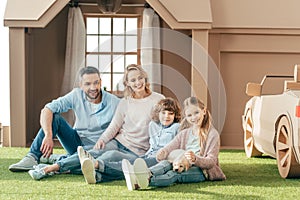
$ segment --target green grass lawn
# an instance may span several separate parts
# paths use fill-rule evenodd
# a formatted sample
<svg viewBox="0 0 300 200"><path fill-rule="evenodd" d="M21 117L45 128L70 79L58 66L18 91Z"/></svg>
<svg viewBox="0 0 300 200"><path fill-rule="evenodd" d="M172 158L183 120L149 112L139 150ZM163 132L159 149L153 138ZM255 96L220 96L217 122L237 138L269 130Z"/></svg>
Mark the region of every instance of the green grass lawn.
<svg viewBox="0 0 300 200"><path fill-rule="evenodd" d="M223 170L227 177L227 181L217 182L205 182L193 184L177 184L169 187L161 188L151 188L141 191L128 191L124 181L117 181L93 185L89 185L85 183L83 176L66 174L59 175L38 181L32 180L28 173L13 173L8 170L9 165L18 161L27 153L28 148L3 148L0 148L0 199L83 199L172 199L298 199L300 194L300 179L282 179L278 172L275 159L270 158L266 156L259 158L254 158L248 159L243 151L239 150L222 150L220 154L220 162ZM55 149L55 153L63 153L63 149Z"/></svg>

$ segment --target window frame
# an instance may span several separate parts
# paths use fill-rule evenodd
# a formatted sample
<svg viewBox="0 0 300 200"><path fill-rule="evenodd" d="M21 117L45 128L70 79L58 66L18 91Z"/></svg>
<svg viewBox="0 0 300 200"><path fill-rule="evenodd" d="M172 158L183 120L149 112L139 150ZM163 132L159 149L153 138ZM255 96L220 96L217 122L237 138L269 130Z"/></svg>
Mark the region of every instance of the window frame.
<svg viewBox="0 0 300 200"><path fill-rule="evenodd" d="M110 60L113 61L115 55L116 56L120 56L133 55L137 55L137 63L133 63L140 65L141 63L141 32L142 22L141 15L139 14L116 14L110 15L106 14L88 13L83 14L84 18L84 19L86 31L85 41L85 64L87 64L87 59L86 59L88 55L108 55L110 56ZM99 49L98 52L88 52L87 49L87 36L92 34L87 34L87 18L102 18L100 17L107 18L136 18L137 20L137 52L126 52L126 49L122 52L114 52L112 51L113 45L113 40L111 40L111 51L109 52L103 52L101 53ZM114 91L113 84L114 83L113 79L113 75L116 74L125 74L121 72L114 72L114 62L112 62L110 66L110 72L104 73L100 71L101 74L110 74L110 86L111 90L108 91L112 93L117 93L121 91ZM111 37L118 36L118 34L114 34L112 30L113 30L113 20L111 20L111 32L108 37ZM125 38L124 46L126 47L126 35L123 34ZM104 34L100 34L99 30L98 29L98 33L94 35L95 35L99 36ZM124 31L126 30L126 26L124 26ZM98 62L98 66L96 66L99 70L99 64ZM124 68L126 67L125 65Z"/></svg>

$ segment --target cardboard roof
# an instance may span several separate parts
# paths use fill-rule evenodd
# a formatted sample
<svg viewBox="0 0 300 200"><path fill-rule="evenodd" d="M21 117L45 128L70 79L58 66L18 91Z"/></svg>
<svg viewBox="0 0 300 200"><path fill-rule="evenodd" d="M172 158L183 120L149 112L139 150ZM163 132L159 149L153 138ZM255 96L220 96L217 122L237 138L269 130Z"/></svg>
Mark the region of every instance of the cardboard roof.
<svg viewBox="0 0 300 200"><path fill-rule="evenodd" d="M64 8L69 2L69 0L7 0L7 3L4 16L4 26L13 27L44 27Z"/></svg>

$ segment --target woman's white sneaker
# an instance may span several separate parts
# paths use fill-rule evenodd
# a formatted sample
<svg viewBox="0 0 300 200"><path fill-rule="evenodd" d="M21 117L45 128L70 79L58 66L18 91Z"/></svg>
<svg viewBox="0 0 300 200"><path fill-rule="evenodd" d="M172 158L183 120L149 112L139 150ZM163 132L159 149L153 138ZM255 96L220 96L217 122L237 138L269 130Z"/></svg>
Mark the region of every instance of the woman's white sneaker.
<svg viewBox="0 0 300 200"><path fill-rule="evenodd" d="M91 184L95 184L96 182L96 174L94 164L92 160L88 158L87 158L83 159L83 160L81 164L81 169L85 179L86 183Z"/></svg>
<svg viewBox="0 0 300 200"><path fill-rule="evenodd" d="M82 164L83 160L87 158L89 158L95 165L96 161L95 159L88 151L84 150L84 148L82 146L78 146L77 149L78 156L81 164Z"/></svg>

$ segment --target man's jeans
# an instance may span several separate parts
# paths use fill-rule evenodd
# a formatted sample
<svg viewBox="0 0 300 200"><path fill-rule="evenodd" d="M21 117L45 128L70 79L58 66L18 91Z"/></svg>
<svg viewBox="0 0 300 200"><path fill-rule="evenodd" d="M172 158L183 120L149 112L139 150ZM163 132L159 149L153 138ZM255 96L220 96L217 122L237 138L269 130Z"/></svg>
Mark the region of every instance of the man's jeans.
<svg viewBox="0 0 300 200"><path fill-rule="evenodd" d="M53 116L52 129L53 134L52 137L53 138L57 137L63 147L67 152L67 153L71 155L77 152L77 147L83 145L81 140L77 133L77 131L72 128L66 121L65 119L58 114L54 114ZM31 145L30 150L28 154L32 156L37 160L39 161L39 160L42 155L42 153L40 149L44 138L45 136L44 132L42 128L40 128L32 144Z"/></svg>

